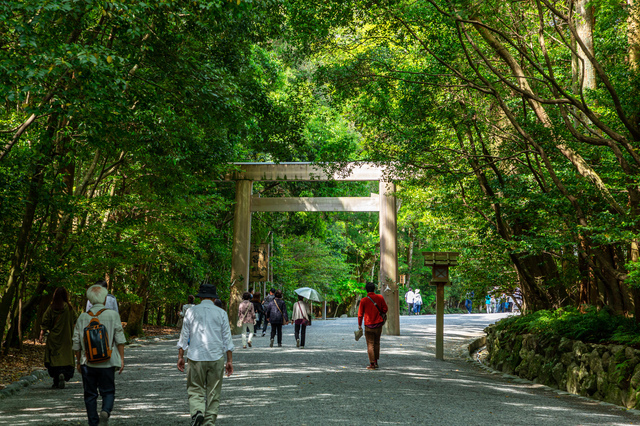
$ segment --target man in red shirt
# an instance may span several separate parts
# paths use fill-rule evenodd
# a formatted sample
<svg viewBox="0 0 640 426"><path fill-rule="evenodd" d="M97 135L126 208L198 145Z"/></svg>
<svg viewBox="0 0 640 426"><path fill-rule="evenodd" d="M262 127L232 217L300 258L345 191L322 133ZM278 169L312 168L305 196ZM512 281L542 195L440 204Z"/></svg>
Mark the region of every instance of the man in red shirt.
<svg viewBox="0 0 640 426"><path fill-rule="evenodd" d="M365 328L364 333L367 343L367 347L370 364L365 368L370 369L377 369L380 349L380 338L382 330L386 317L383 318L382 314L386 314L388 308L382 295L375 294L375 284L372 282L367 282L365 288L367 292L367 296L361 300L358 313L358 321L359 329L362 329L363 318Z"/></svg>

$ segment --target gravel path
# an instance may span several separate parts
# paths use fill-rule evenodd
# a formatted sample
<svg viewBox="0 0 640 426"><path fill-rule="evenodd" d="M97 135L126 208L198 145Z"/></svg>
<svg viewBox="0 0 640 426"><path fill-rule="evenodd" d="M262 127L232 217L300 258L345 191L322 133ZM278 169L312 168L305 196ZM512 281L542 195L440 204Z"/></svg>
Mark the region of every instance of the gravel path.
<svg viewBox="0 0 640 426"><path fill-rule="evenodd" d="M352 338L358 322L353 318L315 322L307 331L307 346L303 351L294 347L293 326L284 327L284 347L269 348L268 336L254 338L254 348L242 349L239 336L234 338L234 375L224 381L218 421L219 425L325 425L330 424L535 425L543 423L558 425L613 425L640 424L640 417L622 409L567 395L561 395L541 386L505 378L500 375L490 374L461 358L465 345L482 334L482 329L504 315L471 314L467 315L446 315L445 320L445 362L435 360L435 316L401 317L402 336L383 336L379 371L364 369L368 362L364 338L357 342ZM116 402L111 425L189 425L185 375L175 368L177 358L176 339L137 347L127 347L125 372L116 378ZM86 424L80 377L76 375L64 390L52 390L50 380L40 382L0 402L0 425L53 425Z"/></svg>

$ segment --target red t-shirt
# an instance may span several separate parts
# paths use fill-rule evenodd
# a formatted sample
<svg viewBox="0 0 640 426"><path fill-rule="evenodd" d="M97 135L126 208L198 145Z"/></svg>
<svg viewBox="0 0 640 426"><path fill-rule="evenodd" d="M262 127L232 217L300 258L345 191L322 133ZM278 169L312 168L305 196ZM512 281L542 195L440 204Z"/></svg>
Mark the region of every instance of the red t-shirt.
<svg viewBox="0 0 640 426"><path fill-rule="evenodd" d="M383 296L372 292L367 294L368 297L365 297L361 300L358 313L358 325L362 327L364 317L364 325L371 328L376 326L380 326L383 322L383 320L378 309L379 308L384 314L389 310ZM369 297L379 306L377 308L369 298Z"/></svg>

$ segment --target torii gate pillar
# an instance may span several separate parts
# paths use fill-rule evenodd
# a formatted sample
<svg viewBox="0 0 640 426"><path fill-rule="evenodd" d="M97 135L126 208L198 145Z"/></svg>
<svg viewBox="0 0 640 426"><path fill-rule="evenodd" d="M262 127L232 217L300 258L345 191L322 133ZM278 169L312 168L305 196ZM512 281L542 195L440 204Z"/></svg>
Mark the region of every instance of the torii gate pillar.
<svg viewBox="0 0 640 426"><path fill-rule="evenodd" d="M399 292L397 283L398 279L397 232L397 211L396 198L394 194L395 190L395 184L389 182L379 181L380 204L379 217L380 251L379 290L383 296L388 307L387 319L383 331L388 335L400 335L399 314Z"/></svg>
<svg viewBox="0 0 640 426"><path fill-rule="evenodd" d="M248 290L249 280L250 252L251 242L251 199L253 180L236 180L236 201L234 213L232 257L231 272L232 284L230 290L230 301L235 303L229 303L229 315L232 334L236 334L240 332L235 320L238 316L239 301L243 293Z"/></svg>

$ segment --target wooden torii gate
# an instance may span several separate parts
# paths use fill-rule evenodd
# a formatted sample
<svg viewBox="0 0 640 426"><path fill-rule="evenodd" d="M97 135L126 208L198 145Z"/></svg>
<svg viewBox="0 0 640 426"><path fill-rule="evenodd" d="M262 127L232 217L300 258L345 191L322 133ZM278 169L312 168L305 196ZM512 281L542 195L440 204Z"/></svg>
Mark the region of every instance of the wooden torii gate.
<svg viewBox="0 0 640 426"><path fill-rule="evenodd" d="M236 181L236 201L234 214L231 283L229 314L231 326L235 334L239 334L241 330L235 326L241 294L249 289L249 278L251 235L251 212L329 211L334 212L379 212L380 256L379 289L389 308L387 321L383 331L389 335L400 335L399 308L397 237L397 208L395 194L395 184L384 180L383 169L370 163L352 163L347 166L346 171L339 174L328 174L321 168L310 163L234 163L241 170L225 175L225 181ZM254 181L321 181L324 180L349 181L379 181L379 195L373 194L369 197L299 197L261 198L252 196L252 186Z"/></svg>

